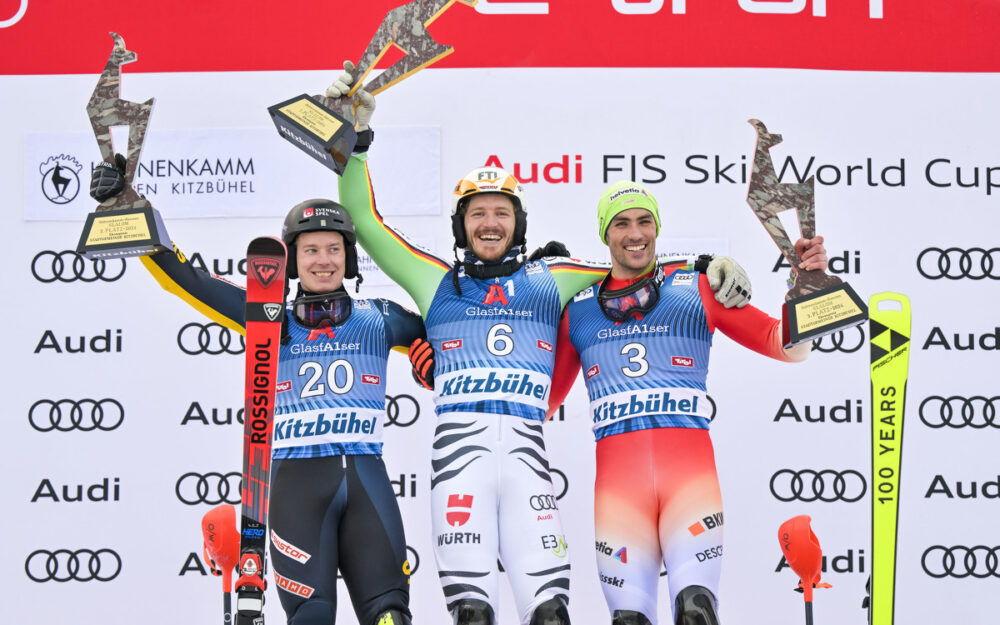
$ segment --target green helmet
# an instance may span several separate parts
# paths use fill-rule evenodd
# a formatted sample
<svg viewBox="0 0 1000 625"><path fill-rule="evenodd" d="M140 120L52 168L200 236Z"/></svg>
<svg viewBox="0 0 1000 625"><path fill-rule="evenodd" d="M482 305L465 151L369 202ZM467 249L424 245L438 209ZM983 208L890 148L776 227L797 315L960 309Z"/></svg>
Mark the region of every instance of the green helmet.
<svg viewBox="0 0 1000 625"><path fill-rule="evenodd" d="M639 208L647 210L653 215L656 225L656 232L658 236L660 229L660 218L656 199L645 187L635 182L625 180L614 184L607 188L601 197L598 204L599 234L601 241L607 244L606 233L612 219L622 211L634 208Z"/></svg>

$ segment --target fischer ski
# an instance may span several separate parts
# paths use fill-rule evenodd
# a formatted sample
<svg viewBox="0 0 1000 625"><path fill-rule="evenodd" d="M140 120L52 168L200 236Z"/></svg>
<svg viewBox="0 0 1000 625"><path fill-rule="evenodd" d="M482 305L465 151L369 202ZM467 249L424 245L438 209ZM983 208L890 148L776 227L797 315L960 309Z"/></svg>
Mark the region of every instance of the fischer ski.
<svg viewBox="0 0 1000 625"><path fill-rule="evenodd" d="M247 285L245 313L246 364L240 546L239 577L236 582L236 625L263 625L263 607L266 582L267 524L272 432L277 371L282 324L285 312L286 273L287 251L283 242L273 237L259 237L250 242L247 251Z"/></svg>
<svg viewBox="0 0 1000 625"><path fill-rule="evenodd" d="M870 331L871 420L872 488L872 571L868 589L870 596L866 597L869 620L872 625L893 625L894 619L895 574L905 395L907 381L911 319L910 303L907 297L897 293L886 292L874 295L869 299Z"/></svg>

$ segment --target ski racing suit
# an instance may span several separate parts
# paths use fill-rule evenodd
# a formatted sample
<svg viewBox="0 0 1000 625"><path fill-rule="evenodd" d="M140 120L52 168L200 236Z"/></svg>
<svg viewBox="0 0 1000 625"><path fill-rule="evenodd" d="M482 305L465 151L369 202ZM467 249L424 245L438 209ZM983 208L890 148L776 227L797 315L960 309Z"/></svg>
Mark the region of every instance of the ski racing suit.
<svg viewBox="0 0 1000 625"><path fill-rule="evenodd" d="M436 359L434 396L437 421L432 451L431 514L435 556L449 612L466 600L484 601L496 616L499 584L498 554L511 585L520 623L529 623L537 606L556 598L568 603L569 559L552 485L542 431L549 396L559 315L568 299L608 270L569 259L551 258L525 264L508 276L479 280L459 272L460 293L456 290L451 265L412 244L385 224L376 209L365 155L352 156L340 181L340 202L352 216L359 243L379 267L411 295L423 316ZM553 509L540 512L532 509L531 500L538 495L553 503Z"/></svg>
<svg viewBox="0 0 1000 625"><path fill-rule="evenodd" d="M337 571L342 573L360 624L373 625L386 610L397 610L409 616L409 569L403 525L395 495L381 457L387 359L390 349L406 352L414 340L425 335L420 317L385 299L352 299L352 314L340 325L310 329L297 324L290 306L286 313L288 338L280 348L273 434L269 513L270 549L275 581L289 625L327 625L335 622ZM175 246L174 253L165 252L141 258L144 265L165 289L175 294L216 322L244 334L244 289L192 266Z"/></svg>
<svg viewBox="0 0 1000 625"><path fill-rule="evenodd" d="M577 369L582 363L596 440L595 517L595 548L601 586L610 611L640 611L655 625L660 561L666 566L673 606L681 590L698 585L717 597L723 550L723 521L721 493L708 429L712 408L705 389L713 331L717 328L747 348L780 360L791 361L781 348L780 322L751 306L727 309L716 300L705 276L682 262L664 265L665 276L656 307L639 318L616 324L603 315L597 296L599 284L584 289L569 303L560 326L554 394L561 399L569 389ZM611 289L624 288L626 281L608 284Z"/></svg>

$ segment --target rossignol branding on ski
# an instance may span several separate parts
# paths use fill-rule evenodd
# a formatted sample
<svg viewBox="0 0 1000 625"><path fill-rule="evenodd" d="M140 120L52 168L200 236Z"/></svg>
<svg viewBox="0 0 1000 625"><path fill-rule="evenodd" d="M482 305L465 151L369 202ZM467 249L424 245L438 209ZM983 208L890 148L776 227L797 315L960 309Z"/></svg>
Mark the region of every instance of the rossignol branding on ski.
<svg viewBox="0 0 1000 625"><path fill-rule="evenodd" d="M911 318L910 303L906 296L896 293L887 292L873 295L869 302L872 427L871 445L872 469L872 574L868 600L869 622L875 625L891 625L894 621L894 593L904 408L910 341Z"/></svg>
<svg viewBox="0 0 1000 625"><path fill-rule="evenodd" d="M267 510L276 381L286 285L286 247L282 241L269 237L259 237L250 242L247 252L247 298L245 310L246 350L242 508L240 542L239 577L236 582L237 604L237 625L263 625L264 591L266 587Z"/></svg>

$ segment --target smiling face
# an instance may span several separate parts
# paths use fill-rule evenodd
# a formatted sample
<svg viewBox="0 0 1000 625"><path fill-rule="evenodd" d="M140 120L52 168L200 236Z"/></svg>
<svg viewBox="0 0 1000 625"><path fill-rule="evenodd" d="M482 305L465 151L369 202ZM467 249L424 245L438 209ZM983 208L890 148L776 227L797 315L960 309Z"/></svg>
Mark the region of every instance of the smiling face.
<svg viewBox="0 0 1000 625"><path fill-rule="evenodd" d="M304 232L295 239L297 269L301 286L307 291L318 294L335 291L341 287L346 269L346 252L342 233L331 231Z"/></svg>
<svg viewBox="0 0 1000 625"><path fill-rule="evenodd" d="M607 230L607 239L612 259L612 272L615 278L629 279L638 277L646 273L655 259L655 242L657 231L655 219L650 211L640 208L635 208L620 212L611 221Z"/></svg>
<svg viewBox="0 0 1000 625"><path fill-rule="evenodd" d="M481 261L492 262L501 259L511 246L516 221L514 204L510 197L497 193L480 193L471 198L465 208L464 223L467 239L471 250Z"/></svg>

